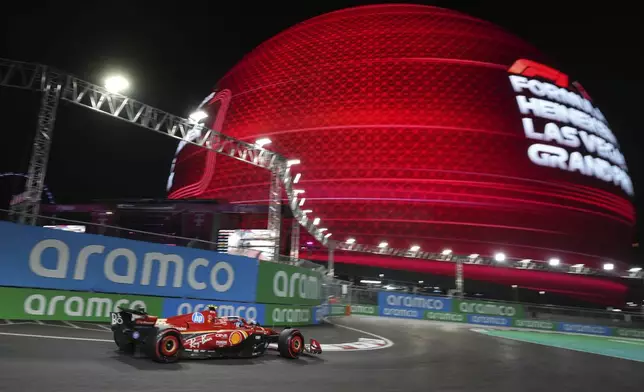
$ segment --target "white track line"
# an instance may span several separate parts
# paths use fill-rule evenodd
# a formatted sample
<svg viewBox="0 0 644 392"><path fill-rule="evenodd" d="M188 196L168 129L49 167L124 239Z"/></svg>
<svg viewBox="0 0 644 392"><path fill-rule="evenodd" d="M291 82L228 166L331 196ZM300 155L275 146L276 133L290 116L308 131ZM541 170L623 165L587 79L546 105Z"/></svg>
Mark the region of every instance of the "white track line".
<svg viewBox="0 0 644 392"><path fill-rule="evenodd" d="M14 323L10 320L6 319L4 319L5 324L10 325L8 324L12 324Z"/></svg>
<svg viewBox="0 0 644 392"><path fill-rule="evenodd" d="M376 334L359 329L331 322L328 318L324 318L324 322L325 321L332 325L350 330L364 334L377 338L377 339L385 341L386 344L383 346L368 348L363 348L351 350L345 350L348 351L363 351L383 349L388 348L394 345L394 342L386 338ZM335 346L346 345L344 344L335 344ZM348 345L352 345L349 342Z"/></svg>
<svg viewBox="0 0 644 392"><path fill-rule="evenodd" d="M63 323L72 327L73 328L77 329L81 329L82 328L68 321L62 321Z"/></svg>
<svg viewBox="0 0 644 392"><path fill-rule="evenodd" d="M65 340L87 341L100 342L106 342L113 343L113 340L102 339L86 338L76 337L56 336L48 335L28 334L14 333L0 332L0 335L11 336L25 337L40 338L48 339Z"/></svg>
<svg viewBox="0 0 644 392"><path fill-rule="evenodd" d="M39 320L35 320L36 323L40 325L45 325L45 323L43 323L43 322Z"/></svg>
<svg viewBox="0 0 644 392"><path fill-rule="evenodd" d="M98 324L94 324L101 328L107 331L112 332L111 328L104 325Z"/></svg>

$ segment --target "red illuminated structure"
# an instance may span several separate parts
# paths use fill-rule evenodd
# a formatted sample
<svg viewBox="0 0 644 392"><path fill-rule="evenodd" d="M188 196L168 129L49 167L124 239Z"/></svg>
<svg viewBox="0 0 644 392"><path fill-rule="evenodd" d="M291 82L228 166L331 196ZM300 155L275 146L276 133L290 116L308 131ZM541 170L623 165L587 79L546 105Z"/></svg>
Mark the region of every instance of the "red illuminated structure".
<svg viewBox="0 0 644 392"><path fill-rule="evenodd" d="M589 99L588 94L567 75L546 65L550 62L534 47L492 24L451 10L417 5L373 5L332 12L298 24L263 43L234 66L216 85L216 95L203 107L209 114L207 124L226 134L250 142L267 136L273 142L265 147L302 162L292 168L302 176L296 187L304 190L305 205L338 242L352 237L362 244L377 244L385 240L390 247L405 248L416 245L429 252L449 248L455 253L489 255L502 251L509 256L543 261L555 257L568 264L581 263L598 267L608 260L620 268L630 246L635 213L627 192L616 183L576 171L534 164L527 152L535 141L527 138L510 77L513 73L545 82ZM270 178L267 172L187 145L178 154L170 189L170 198L226 199L234 203L266 205ZM596 279L532 271L499 270L480 266L466 266L467 277L570 293L593 300L611 302L623 294L625 287L608 281L594 283ZM453 275L452 263L417 261L341 252L335 261L393 267ZM313 238L302 235L302 243ZM542 144L555 145L551 139Z"/></svg>

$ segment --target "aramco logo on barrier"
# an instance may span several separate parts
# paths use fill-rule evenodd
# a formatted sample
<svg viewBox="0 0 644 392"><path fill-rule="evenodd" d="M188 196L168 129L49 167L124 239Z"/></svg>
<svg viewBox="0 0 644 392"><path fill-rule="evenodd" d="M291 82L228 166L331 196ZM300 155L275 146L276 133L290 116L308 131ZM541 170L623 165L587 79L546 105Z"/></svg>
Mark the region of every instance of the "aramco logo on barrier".
<svg viewBox="0 0 644 392"><path fill-rule="evenodd" d="M519 314L517 310L513 305L489 303L461 301L459 304L458 309L461 313L470 313L486 315L495 315L500 316L513 317Z"/></svg>
<svg viewBox="0 0 644 392"><path fill-rule="evenodd" d="M418 308L434 310L442 310L445 305L445 301L437 298L392 294L387 296L386 300L388 305L393 306L401 306L411 308Z"/></svg>
<svg viewBox="0 0 644 392"><path fill-rule="evenodd" d="M283 298L320 299L319 282L317 277L299 273L297 272L293 273L289 276L285 271L278 271L273 278L273 292L275 296Z"/></svg>
<svg viewBox="0 0 644 392"><path fill-rule="evenodd" d="M136 300L131 302L126 299L120 299L114 302L112 299L103 297L89 297L56 295L50 298L41 294L34 294L27 297L24 302L23 306L25 314L29 315L50 316L68 316L64 318L82 317L103 318L109 317L110 312L119 312L118 307L133 308L139 307L147 309L146 303L142 300Z"/></svg>
<svg viewBox="0 0 644 392"><path fill-rule="evenodd" d="M176 288L182 287L185 271L187 284L194 290L202 290L207 289L208 285L217 292L226 292L233 286L235 279L235 272L231 264L222 260L212 265L210 261L204 258L197 258L186 264L179 254L165 254L157 252L148 252L144 254L142 269L138 272L139 261L134 251L126 248L117 248L104 255L105 246L99 245L91 245L83 247L77 254L74 269L70 272L70 248L65 242L55 239L49 239L38 242L32 249L29 258L29 267L33 273L41 277L57 279L67 279L71 278L77 281L84 281L86 277L90 255L103 255L101 262L103 266L102 271L105 279L111 282L126 285L136 285L138 276L138 284L145 286L155 285L159 287L166 287L169 283ZM57 257L53 267L43 265L43 253L52 251L57 252ZM210 268L209 281L197 281L197 271L201 268ZM116 272L116 262L125 263L126 267L120 274ZM168 283L168 276L172 265L174 279ZM152 278L155 267L157 271L156 282Z"/></svg>
<svg viewBox="0 0 644 392"><path fill-rule="evenodd" d="M271 312L271 319L273 323L309 323L311 320L311 308L306 307L300 308L286 308L274 307Z"/></svg>

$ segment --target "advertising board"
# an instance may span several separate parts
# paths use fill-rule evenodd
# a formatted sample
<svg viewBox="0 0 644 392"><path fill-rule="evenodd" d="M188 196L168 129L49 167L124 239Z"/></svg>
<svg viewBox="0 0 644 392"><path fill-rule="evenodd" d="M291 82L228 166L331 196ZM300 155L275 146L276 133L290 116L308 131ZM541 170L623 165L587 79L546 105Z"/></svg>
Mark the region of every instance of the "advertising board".
<svg viewBox="0 0 644 392"><path fill-rule="evenodd" d="M452 309L452 299L448 298L423 296L418 295L402 294L383 291L378 293L379 316L404 318L421 319L425 318L425 311L440 312L450 312Z"/></svg>
<svg viewBox="0 0 644 392"><path fill-rule="evenodd" d="M644 339L644 330L633 329L619 328L615 328L615 332L614 335L617 336L627 338L635 338Z"/></svg>
<svg viewBox="0 0 644 392"><path fill-rule="evenodd" d="M317 307L309 306L292 306L274 304L266 305L266 313L264 325L269 327L274 326L299 326L315 324L319 322L317 312L316 313Z"/></svg>
<svg viewBox="0 0 644 392"><path fill-rule="evenodd" d="M133 308L141 307L152 314L160 314L162 307L163 298L142 296L94 293L52 290L0 287L0 298L2 298L2 306L0 306L0 319L53 320L108 322L110 312L118 311L118 306Z"/></svg>
<svg viewBox="0 0 644 392"><path fill-rule="evenodd" d="M512 322L514 327L523 328L533 329L546 330L556 330L556 322L537 320L530 320L516 319Z"/></svg>
<svg viewBox="0 0 644 392"><path fill-rule="evenodd" d="M488 315L492 316L513 317L524 318L524 310L521 304L512 304L499 302L483 301L455 300L454 303L454 312L469 314Z"/></svg>
<svg viewBox="0 0 644 392"><path fill-rule="evenodd" d="M216 301L211 302L202 300L197 300L174 298L166 298L163 303L162 317L169 317L181 314L185 314L202 311L210 304L216 305L218 316L237 316L263 324L265 321L265 305L253 303L226 302Z"/></svg>
<svg viewBox="0 0 644 392"><path fill-rule="evenodd" d="M556 329L559 331L573 333L579 333L595 335L612 336L612 331L611 327L607 327L603 326L572 323L559 322Z"/></svg>
<svg viewBox="0 0 644 392"><path fill-rule="evenodd" d="M319 305L322 300L322 293L321 289L322 275L319 273L309 269L270 262L261 262L258 268L258 276L255 302L279 304L298 305Z"/></svg>
<svg viewBox="0 0 644 392"><path fill-rule="evenodd" d="M461 323L467 322L466 315L458 313L444 312L438 312L426 311L424 319L429 320L440 321L451 322L463 322Z"/></svg>
<svg viewBox="0 0 644 392"><path fill-rule="evenodd" d="M351 310L351 314L362 315L371 315L376 316L379 314L378 307L377 305L367 305L357 304L353 304L350 306Z"/></svg>
<svg viewBox="0 0 644 392"><path fill-rule="evenodd" d="M467 322L471 324L508 327L512 325L512 319L507 317L489 316L480 315L474 314L467 314Z"/></svg>
<svg viewBox="0 0 644 392"><path fill-rule="evenodd" d="M0 286L35 287L53 289L123 293L172 297L203 298L254 302L257 282L257 261L243 256L236 256L196 249L171 246L89 234L85 234L0 222L0 282Z"/></svg>

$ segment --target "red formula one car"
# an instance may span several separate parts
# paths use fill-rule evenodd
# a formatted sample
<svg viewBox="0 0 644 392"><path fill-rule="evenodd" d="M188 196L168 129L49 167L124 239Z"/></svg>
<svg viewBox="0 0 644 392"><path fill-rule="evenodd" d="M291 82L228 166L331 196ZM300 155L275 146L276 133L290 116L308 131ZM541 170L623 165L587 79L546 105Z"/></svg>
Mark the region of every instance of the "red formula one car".
<svg viewBox="0 0 644 392"><path fill-rule="evenodd" d="M181 358L219 358L224 357L251 358L263 355L271 344L276 344L279 354L284 357L293 359L297 358L303 353L318 354L322 352L319 342L313 339L307 345L302 334L298 329L286 328L281 331L263 327L254 322L250 322L240 317L218 317L216 307L212 305L203 311L174 316L164 319L151 315L140 309L129 309L119 307L120 311L110 313L112 330L115 342L121 351L133 353L138 345L146 354L156 361L164 363L176 362Z"/></svg>

